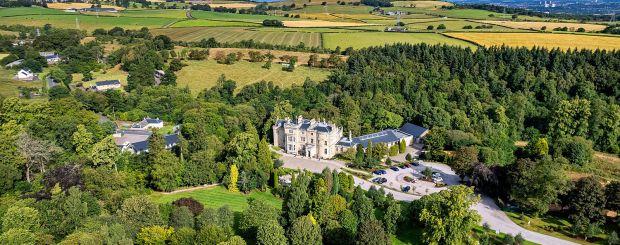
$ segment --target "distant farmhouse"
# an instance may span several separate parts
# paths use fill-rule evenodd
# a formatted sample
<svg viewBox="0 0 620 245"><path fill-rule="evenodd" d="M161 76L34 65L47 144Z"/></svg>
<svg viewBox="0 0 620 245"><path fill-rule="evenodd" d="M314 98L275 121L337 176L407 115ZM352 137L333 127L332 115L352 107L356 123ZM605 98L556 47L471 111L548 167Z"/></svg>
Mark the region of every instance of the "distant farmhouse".
<svg viewBox="0 0 620 245"><path fill-rule="evenodd" d="M33 81L38 80L38 75L33 72L29 69L27 68L25 68L18 71L15 77L15 79L23 81Z"/></svg>
<svg viewBox="0 0 620 245"><path fill-rule="evenodd" d="M114 13L118 12L118 10L114 8L98 8L94 7L96 8L68 8L63 11L66 12L105 12Z"/></svg>
<svg viewBox="0 0 620 245"><path fill-rule="evenodd" d="M405 27L398 26L394 27L387 27L383 30L386 32L406 32L407 30L407 28Z"/></svg>
<svg viewBox="0 0 620 245"><path fill-rule="evenodd" d="M149 146L149 140L152 132L144 130L128 130L118 132L113 135L116 145L123 151L127 151L135 154L139 154L144 152L148 152ZM177 145L179 139L177 134L173 133L173 134L164 135L165 149L169 149Z"/></svg>
<svg viewBox="0 0 620 245"><path fill-rule="evenodd" d="M119 80L108 80L104 81L96 82L94 87L92 88L96 91L104 91L113 89L117 89L121 88L121 84Z"/></svg>
<svg viewBox="0 0 620 245"><path fill-rule="evenodd" d="M354 148L360 145L365 149L370 141L374 144L382 143L389 147L403 141L408 145L415 143L419 143L422 138L428 133L428 129L413 124L407 123L399 129L387 129L376 133L364 135L356 137L352 137L350 132L348 137L343 137L343 130L332 123L317 121L314 119L305 119L300 115L296 120L288 118L282 119L278 119L273 127L273 133L274 145L283 149L286 153L305 156L306 157L327 159L332 158L337 154L345 152L350 148Z"/></svg>
<svg viewBox="0 0 620 245"><path fill-rule="evenodd" d="M154 119L148 118L144 118L143 120L139 122L132 125L130 129L131 130L145 130L157 128L163 128L164 124L163 121L158 118Z"/></svg>

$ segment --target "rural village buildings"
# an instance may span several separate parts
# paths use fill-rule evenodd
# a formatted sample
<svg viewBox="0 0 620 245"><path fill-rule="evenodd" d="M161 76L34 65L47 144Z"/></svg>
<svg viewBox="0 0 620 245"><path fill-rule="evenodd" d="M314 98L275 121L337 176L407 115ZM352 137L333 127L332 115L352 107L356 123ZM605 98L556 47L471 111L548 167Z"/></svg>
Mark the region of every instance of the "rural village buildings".
<svg viewBox="0 0 620 245"><path fill-rule="evenodd" d="M25 68L18 71L15 77L15 79L23 81L33 81L38 80L38 75L33 72L29 69L27 68Z"/></svg>
<svg viewBox="0 0 620 245"><path fill-rule="evenodd" d="M113 89L117 89L121 88L121 84L119 80L107 80L105 81L96 82L93 90L100 91L104 91Z"/></svg>
<svg viewBox="0 0 620 245"><path fill-rule="evenodd" d="M369 141L374 144L383 143L389 147L404 140L408 146L413 143L417 143L428 133L428 129L413 124L407 123L399 129L387 129L376 133L353 137L350 132L348 137L343 137L343 129L330 122L322 121L318 121L314 119L304 119L301 115L296 119L285 118L277 120L273 127L273 145L277 146L283 149L286 153L305 156L306 157L327 159L332 158L337 154L342 153L351 148L355 148L358 144L366 148Z"/></svg>

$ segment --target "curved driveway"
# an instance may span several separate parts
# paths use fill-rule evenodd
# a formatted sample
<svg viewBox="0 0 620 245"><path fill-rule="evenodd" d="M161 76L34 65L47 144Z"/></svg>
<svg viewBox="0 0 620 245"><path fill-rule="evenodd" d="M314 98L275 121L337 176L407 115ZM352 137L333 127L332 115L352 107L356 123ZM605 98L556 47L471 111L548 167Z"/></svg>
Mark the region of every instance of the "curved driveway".
<svg viewBox="0 0 620 245"><path fill-rule="evenodd" d="M572 245L577 243L571 242L525 229L510 220L506 214L500 210L500 209L490 197L482 195L480 202L472 207L480 214L483 223L487 223L491 229L501 232L515 235L521 233L524 238L529 241L540 244L567 245ZM305 169L319 174L325 167L339 171L347 166L340 162L329 160L321 160L297 157L281 152L277 152L283 156L280 158L284 163L284 167L296 169ZM447 178L452 179L459 179L450 168L444 164L429 163L425 162L424 164L442 172L442 177L450 184ZM421 198L421 196L409 194L393 190L388 188L384 188L387 193L392 193L395 199L403 201L411 201ZM376 188L385 187L354 176L355 184L360 186L367 191L373 184Z"/></svg>

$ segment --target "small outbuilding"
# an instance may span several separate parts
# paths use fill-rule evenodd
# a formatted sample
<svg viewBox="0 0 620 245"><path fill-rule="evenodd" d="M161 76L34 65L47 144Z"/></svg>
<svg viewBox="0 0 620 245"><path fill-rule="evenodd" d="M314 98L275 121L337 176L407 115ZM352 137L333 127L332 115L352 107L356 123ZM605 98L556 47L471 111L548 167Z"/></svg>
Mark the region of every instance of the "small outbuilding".
<svg viewBox="0 0 620 245"><path fill-rule="evenodd" d="M33 81L38 80L38 75L33 72L29 69L27 68L25 68L18 71L15 77L15 79L23 81Z"/></svg>

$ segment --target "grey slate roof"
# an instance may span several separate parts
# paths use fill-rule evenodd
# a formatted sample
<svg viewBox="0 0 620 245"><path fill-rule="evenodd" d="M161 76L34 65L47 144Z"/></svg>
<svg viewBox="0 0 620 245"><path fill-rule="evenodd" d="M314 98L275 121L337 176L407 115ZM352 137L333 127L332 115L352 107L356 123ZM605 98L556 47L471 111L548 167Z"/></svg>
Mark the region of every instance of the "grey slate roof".
<svg viewBox="0 0 620 245"><path fill-rule="evenodd" d="M147 150L149 145L149 138L152 133L149 131L123 131L123 136L125 140L129 141L130 147L136 152L142 152ZM179 139L177 134L168 134L163 136L164 138L164 142L165 146L172 146L177 144ZM124 144L126 142L119 142L120 144ZM140 139L138 140L132 141L132 139ZM135 135L135 137L131 137L131 135ZM118 145L121 146L123 145Z"/></svg>
<svg viewBox="0 0 620 245"><path fill-rule="evenodd" d="M405 123L400 129L400 131L404 132L413 136L416 138L418 138L425 133L429 129L413 124L409 123Z"/></svg>
<svg viewBox="0 0 620 245"><path fill-rule="evenodd" d="M367 147L369 140L374 144L396 142L401 140L407 137L412 136L397 129L387 129L376 133L359 136L354 138L350 141L345 138L342 139L336 144L339 145L351 147L355 145L360 144L365 148Z"/></svg>
<svg viewBox="0 0 620 245"><path fill-rule="evenodd" d="M98 86L113 85L117 84L119 85L121 84L119 80L105 80L107 81L102 81L94 83L97 85L95 86Z"/></svg>

